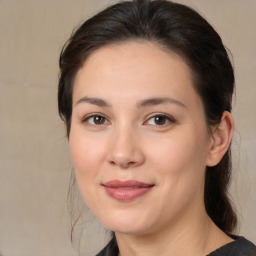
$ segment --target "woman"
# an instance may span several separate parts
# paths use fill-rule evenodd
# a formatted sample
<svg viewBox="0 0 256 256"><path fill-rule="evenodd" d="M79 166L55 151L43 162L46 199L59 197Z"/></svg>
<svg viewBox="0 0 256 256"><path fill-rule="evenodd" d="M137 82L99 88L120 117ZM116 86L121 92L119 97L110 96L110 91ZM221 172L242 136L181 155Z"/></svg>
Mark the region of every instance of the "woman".
<svg viewBox="0 0 256 256"><path fill-rule="evenodd" d="M60 116L66 124L71 154L80 191L87 205L105 226L114 233L112 241L97 255L223 255L256 255L256 247L245 238L232 235L236 227L237 219L228 194L231 170L230 147L234 126L231 110L231 104L234 87L234 74L226 51L219 36L209 24L197 13L186 6L166 1L135 0L121 2L106 9L82 24L71 37L60 56L60 74L58 95Z"/></svg>

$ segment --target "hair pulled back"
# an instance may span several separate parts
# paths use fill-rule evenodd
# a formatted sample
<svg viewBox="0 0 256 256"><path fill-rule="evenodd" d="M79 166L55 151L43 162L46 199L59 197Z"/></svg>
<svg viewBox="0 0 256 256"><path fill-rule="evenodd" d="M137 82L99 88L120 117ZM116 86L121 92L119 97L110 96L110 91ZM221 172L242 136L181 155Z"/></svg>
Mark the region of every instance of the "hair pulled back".
<svg viewBox="0 0 256 256"><path fill-rule="evenodd" d="M231 111L232 96L234 88L234 78L233 69L227 53L220 37L210 24L194 10L183 5L164 0L135 0L133 1L124 1L109 7L83 23L73 34L62 50L59 62L60 72L58 91L58 100L59 114L66 124L68 137L70 131L72 111L72 100L73 82L77 72L89 55L98 49L107 45L137 40L149 41L181 56L191 69L194 87L202 99L205 111L206 120L209 127L220 123L223 111ZM237 225L237 218L228 195L228 190L231 173L231 155L230 147L219 164L213 167L207 167L205 181L205 193L204 197L206 210L209 216L220 229L227 233L232 232Z"/></svg>

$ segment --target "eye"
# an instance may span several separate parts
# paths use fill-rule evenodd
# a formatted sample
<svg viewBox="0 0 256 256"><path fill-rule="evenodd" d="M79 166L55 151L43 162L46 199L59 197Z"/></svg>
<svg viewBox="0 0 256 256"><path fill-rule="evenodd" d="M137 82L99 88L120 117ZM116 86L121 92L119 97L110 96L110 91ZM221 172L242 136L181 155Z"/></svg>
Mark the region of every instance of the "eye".
<svg viewBox="0 0 256 256"><path fill-rule="evenodd" d="M157 114L155 115L150 117L146 122L146 124L152 125L155 126L164 126L170 123L174 123L176 121L173 118L168 115L164 114Z"/></svg>
<svg viewBox="0 0 256 256"><path fill-rule="evenodd" d="M82 122L85 123L86 123L90 125L94 125L98 126L107 124L110 122L103 116L98 114L95 114L91 115L87 117L84 118Z"/></svg>

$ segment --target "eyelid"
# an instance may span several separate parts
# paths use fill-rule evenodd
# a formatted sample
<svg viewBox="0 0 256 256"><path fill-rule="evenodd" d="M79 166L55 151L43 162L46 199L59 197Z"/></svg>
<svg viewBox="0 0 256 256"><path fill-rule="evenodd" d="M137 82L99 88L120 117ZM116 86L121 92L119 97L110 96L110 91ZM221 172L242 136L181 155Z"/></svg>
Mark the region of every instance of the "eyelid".
<svg viewBox="0 0 256 256"><path fill-rule="evenodd" d="M104 114L100 113L90 113L92 114L88 114L82 117L81 120L82 123L86 123L88 125L97 126L101 126L106 125L106 123L99 125L94 124L90 124L88 121L89 119L94 117L97 116L101 117L105 119L106 122L107 120L107 124L110 124L110 122L108 118L108 116L107 118Z"/></svg>
<svg viewBox="0 0 256 256"><path fill-rule="evenodd" d="M171 123L175 123L176 121L174 117L170 115L165 113L160 112L158 113L154 113L149 115L146 120L143 124L147 124L150 119L160 116L165 118ZM153 126L164 127L169 124L165 124L163 125L151 125Z"/></svg>
<svg viewBox="0 0 256 256"><path fill-rule="evenodd" d="M96 112L96 113L87 114L81 118L81 122L87 124L87 125L96 126L101 126L110 124L109 118L105 115L101 113ZM150 125L153 126L164 127L168 125L168 123L175 123L176 121L174 117L168 114L161 112L157 113L153 113L147 116L146 120L143 123L143 125L147 125L150 119L160 116L166 118L166 119L168 122L167 124L159 125ZM87 121L91 118L96 117L94 116L99 116L105 119L105 122L102 124L91 124Z"/></svg>

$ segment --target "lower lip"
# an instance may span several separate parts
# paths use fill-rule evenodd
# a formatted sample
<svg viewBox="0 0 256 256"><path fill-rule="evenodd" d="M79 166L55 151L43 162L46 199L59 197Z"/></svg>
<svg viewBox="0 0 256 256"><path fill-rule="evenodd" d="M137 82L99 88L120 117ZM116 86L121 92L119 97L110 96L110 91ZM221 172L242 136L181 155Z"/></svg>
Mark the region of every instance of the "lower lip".
<svg viewBox="0 0 256 256"><path fill-rule="evenodd" d="M139 197L145 194L150 191L153 187L153 186L148 187L128 188L117 188L107 187L105 186L106 193L111 197L117 200L122 201L130 201L134 200Z"/></svg>

